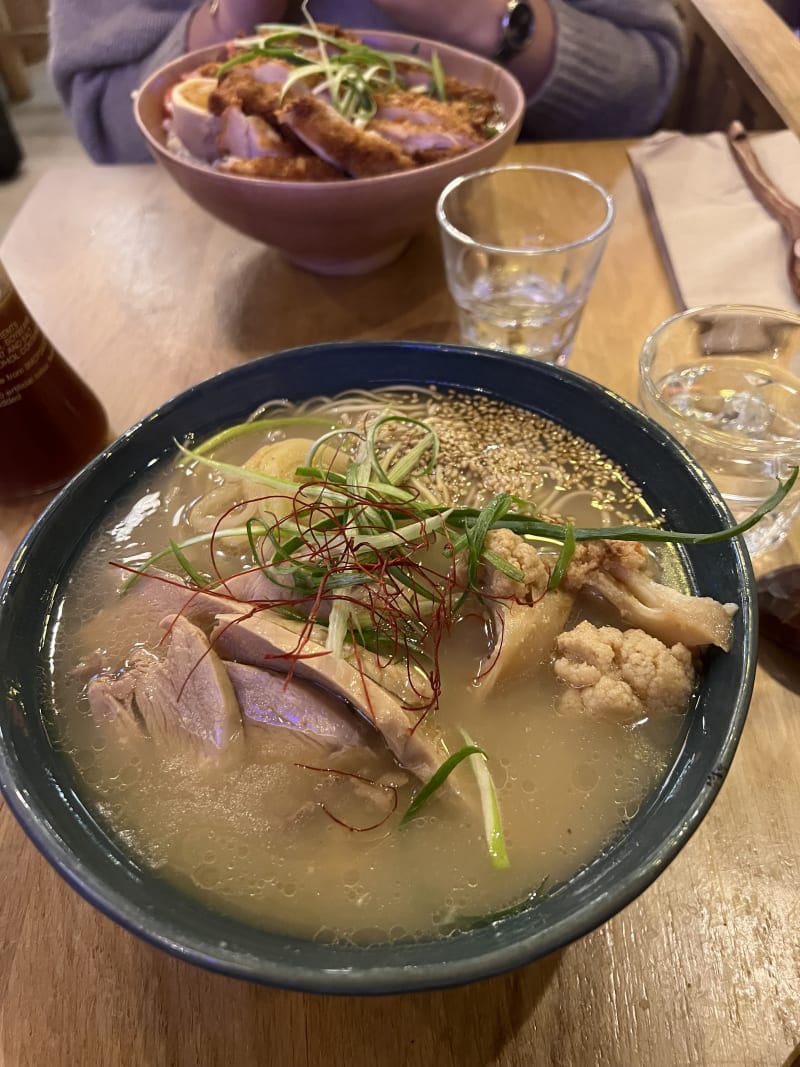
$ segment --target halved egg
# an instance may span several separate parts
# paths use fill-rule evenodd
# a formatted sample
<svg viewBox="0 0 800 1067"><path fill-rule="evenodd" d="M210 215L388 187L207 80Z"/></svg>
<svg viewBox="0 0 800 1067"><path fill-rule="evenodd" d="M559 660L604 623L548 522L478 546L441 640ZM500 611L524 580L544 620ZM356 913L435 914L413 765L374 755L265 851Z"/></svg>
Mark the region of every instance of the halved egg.
<svg viewBox="0 0 800 1067"><path fill-rule="evenodd" d="M193 77L177 83L172 88L170 100L174 133L189 152L194 156L206 162L211 162L218 158L217 138L220 127L220 119L208 111L208 101L211 91L216 88L217 82L215 78Z"/></svg>

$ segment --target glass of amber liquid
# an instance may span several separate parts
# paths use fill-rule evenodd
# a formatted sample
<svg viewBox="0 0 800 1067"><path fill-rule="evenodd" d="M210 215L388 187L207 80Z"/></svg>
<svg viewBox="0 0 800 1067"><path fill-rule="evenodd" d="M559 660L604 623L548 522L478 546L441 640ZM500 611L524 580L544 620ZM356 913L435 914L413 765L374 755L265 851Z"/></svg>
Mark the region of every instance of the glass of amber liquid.
<svg viewBox="0 0 800 1067"><path fill-rule="evenodd" d="M0 264L0 499L7 500L57 488L66 482L102 449L108 438L108 425L105 411L95 395L46 338L24 305L4 269Z"/></svg>

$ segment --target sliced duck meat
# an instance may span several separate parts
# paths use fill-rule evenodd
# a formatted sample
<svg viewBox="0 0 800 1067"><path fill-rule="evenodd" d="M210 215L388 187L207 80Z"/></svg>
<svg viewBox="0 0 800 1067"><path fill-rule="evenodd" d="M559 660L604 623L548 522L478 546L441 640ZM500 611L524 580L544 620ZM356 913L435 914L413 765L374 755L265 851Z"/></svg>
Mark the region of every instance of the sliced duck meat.
<svg viewBox="0 0 800 1067"><path fill-rule="evenodd" d="M163 620L170 634L166 655L161 658L139 650L128 667L116 678L99 677L91 681L88 690L91 711L98 717L116 719L122 727L139 730L158 744L180 745L190 738L204 754L236 755L243 745L243 728L239 706L232 683L222 662L212 649L205 634L181 615Z"/></svg>
<svg viewBox="0 0 800 1067"><path fill-rule="evenodd" d="M140 672L145 672L157 662L156 658L143 650L138 650L127 665L117 674L100 674L90 679L87 689L90 711L95 722L99 725L113 725L120 740L146 735L145 724L139 715L134 702L135 685Z"/></svg>
<svg viewBox="0 0 800 1067"><path fill-rule="evenodd" d="M414 166L413 160L394 144L377 134L357 128L340 115L329 105L311 94L289 97L276 113L279 123L290 131L320 157L354 178L377 176L410 169Z"/></svg>
<svg viewBox="0 0 800 1067"><path fill-rule="evenodd" d="M273 598L273 584L269 582L261 568L257 567L252 567L225 579L218 585L217 590L222 594L228 594L236 600L251 603L269 601Z"/></svg>
<svg viewBox="0 0 800 1067"><path fill-rule="evenodd" d="M225 666L247 725L284 728L306 736L329 753L348 748L369 746L371 740L369 727L358 720L344 703L325 689L299 679L287 680L287 675L242 663L226 662Z"/></svg>
<svg viewBox="0 0 800 1067"><path fill-rule="evenodd" d="M423 781L427 781L443 762L445 755L418 730L414 730L415 722L398 699L371 680L347 661L332 655L320 644L312 640L305 640L278 625L263 614L248 617L234 614L220 616L211 639L214 649L224 658L280 672L291 672L293 676L311 681L329 690L349 704L381 734L387 746L402 766L412 771Z"/></svg>
<svg viewBox="0 0 800 1067"><path fill-rule="evenodd" d="M229 584L217 586L213 589L197 589L186 585L181 576L153 567L144 572L124 595L126 610L142 616L141 631L146 632L167 615L181 615L209 633L218 614L243 612L251 608L242 592L255 584L255 580L242 581L241 585L234 585L238 579L231 579ZM102 625L107 625L107 620L103 619Z"/></svg>

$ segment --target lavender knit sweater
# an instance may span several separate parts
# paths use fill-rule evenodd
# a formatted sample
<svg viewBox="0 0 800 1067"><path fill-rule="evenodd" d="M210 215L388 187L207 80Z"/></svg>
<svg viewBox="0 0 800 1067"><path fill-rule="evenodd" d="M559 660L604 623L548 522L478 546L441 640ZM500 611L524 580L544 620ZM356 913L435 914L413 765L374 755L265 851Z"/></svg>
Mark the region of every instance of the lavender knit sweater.
<svg viewBox="0 0 800 1067"><path fill-rule="evenodd" d="M676 83L682 60L681 26L671 0L550 0L557 23L557 47L549 78L528 103L524 134L539 139L574 139L641 135L653 129L663 114ZM148 161L150 156L132 118L131 94L152 71L184 52L188 21L196 4L186 0L51 0L52 72L79 137L93 159L102 163ZM313 0L314 19L353 27L399 29L367 0Z"/></svg>

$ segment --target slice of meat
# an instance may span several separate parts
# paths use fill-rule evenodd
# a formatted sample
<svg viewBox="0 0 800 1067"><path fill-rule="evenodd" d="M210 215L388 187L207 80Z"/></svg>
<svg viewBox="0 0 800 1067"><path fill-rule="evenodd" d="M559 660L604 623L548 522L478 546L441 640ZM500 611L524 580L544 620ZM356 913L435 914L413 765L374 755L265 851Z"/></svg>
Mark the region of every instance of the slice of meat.
<svg viewBox="0 0 800 1067"><path fill-rule="evenodd" d="M286 675L249 665L226 661L225 666L247 725L284 728L305 735L329 753L348 748L367 746L370 741L369 728L360 722L342 702L324 689L298 679L287 682Z"/></svg>
<svg viewBox="0 0 800 1067"><path fill-rule="evenodd" d="M238 702L225 666L210 646L204 633L181 615L164 619L164 625L169 627L169 643L166 655L162 659L140 650L134 657L129 667L116 678L99 677L92 680L88 689L90 708L95 716L116 721L121 729L142 732L158 745L184 747L188 739L204 755L237 756L243 744L243 726Z"/></svg>
<svg viewBox="0 0 800 1067"><path fill-rule="evenodd" d="M232 578L226 586L221 584L210 590L193 588L185 584L181 577L172 573L153 567L144 572L123 596L122 602L127 612L134 612L141 618L140 631L146 633L166 616L181 615L205 631L210 632L217 614L243 612L250 609L248 592L255 589L257 580ZM102 613L101 627L109 625L110 620ZM114 605L114 614L118 614L119 606Z"/></svg>
<svg viewBox="0 0 800 1067"><path fill-rule="evenodd" d="M431 161L431 157L436 156L443 158L450 155L459 154L469 148L476 146L479 142L469 135L461 134L434 126L423 126L412 122L397 120L381 120L375 119L370 122L368 129L397 145L401 150L415 160Z"/></svg>
<svg viewBox="0 0 800 1067"><path fill-rule="evenodd" d="M465 103L457 101L445 102L409 91L396 90L376 98L377 110L369 129L377 128L378 124L386 124L388 128L396 124L413 136L414 130L420 137L426 132L450 137L452 145L464 148L475 146L486 139L482 125L476 121L475 112ZM423 142L418 147L429 147Z"/></svg>
<svg viewBox="0 0 800 1067"><path fill-rule="evenodd" d="M395 697L365 676L353 665L328 653L322 645L310 640L300 643L296 635L276 624L263 614L248 618L239 615L221 616L211 638L214 649L224 658L281 672L292 672L294 676L311 681L328 689L349 704L382 735L387 746L402 766L412 771L423 781L427 781L442 763L445 756L417 730L412 732L415 722Z"/></svg>
<svg viewBox="0 0 800 1067"><path fill-rule="evenodd" d="M275 116L280 104L282 85L276 82L265 82L258 79L252 69L240 66L233 68L225 74L215 90L209 94L208 106L212 114L222 115L226 109L233 106L238 108L246 115L256 115L276 126Z"/></svg>
<svg viewBox="0 0 800 1067"><path fill-rule="evenodd" d="M233 687L223 663L211 648L207 636L183 616L166 618L162 624L169 629L169 645L166 657L155 666L137 683L135 691L136 705L151 735L172 732L176 722L206 748L226 751L240 747L243 737L241 716Z"/></svg>
<svg viewBox="0 0 800 1067"><path fill-rule="evenodd" d="M223 111L216 140L218 153L248 160L264 158L285 158L294 156L294 151L283 139L277 130L265 119L258 115L245 115L239 106L232 105Z"/></svg>
<svg viewBox="0 0 800 1067"><path fill-rule="evenodd" d="M492 126L496 124L500 118L497 100L488 88L466 82L453 76L446 76L444 82L445 96L449 102L458 101L463 103L469 108L473 121L481 127Z"/></svg>
<svg viewBox="0 0 800 1067"><path fill-rule="evenodd" d="M242 176L285 181L309 182L346 180L346 177L340 169L314 155L307 154L288 157L266 156L254 159L231 159L220 166L223 171Z"/></svg>
<svg viewBox="0 0 800 1067"><path fill-rule="evenodd" d="M262 83L283 85L291 72L296 68L284 60L276 59L263 59L254 63L251 68L253 76Z"/></svg>
<svg viewBox="0 0 800 1067"><path fill-rule="evenodd" d="M355 178L376 176L411 169L414 165L413 160L398 147L377 134L357 128L339 114L330 106L311 94L289 97L277 112L277 120L323 159Z"/></svg>
<svg viewBox="0 0 800 1067"><path fill-rule="evenodd" d="M134 700L135 681L137 676L135 664L116 675L100 674L90 679L87 689L90 711L95 722L99 725L110 726L114 729L117 741L122 742L146 736L145 726L135 707ZM136 655L149 655L141 652Z"/></svg>

